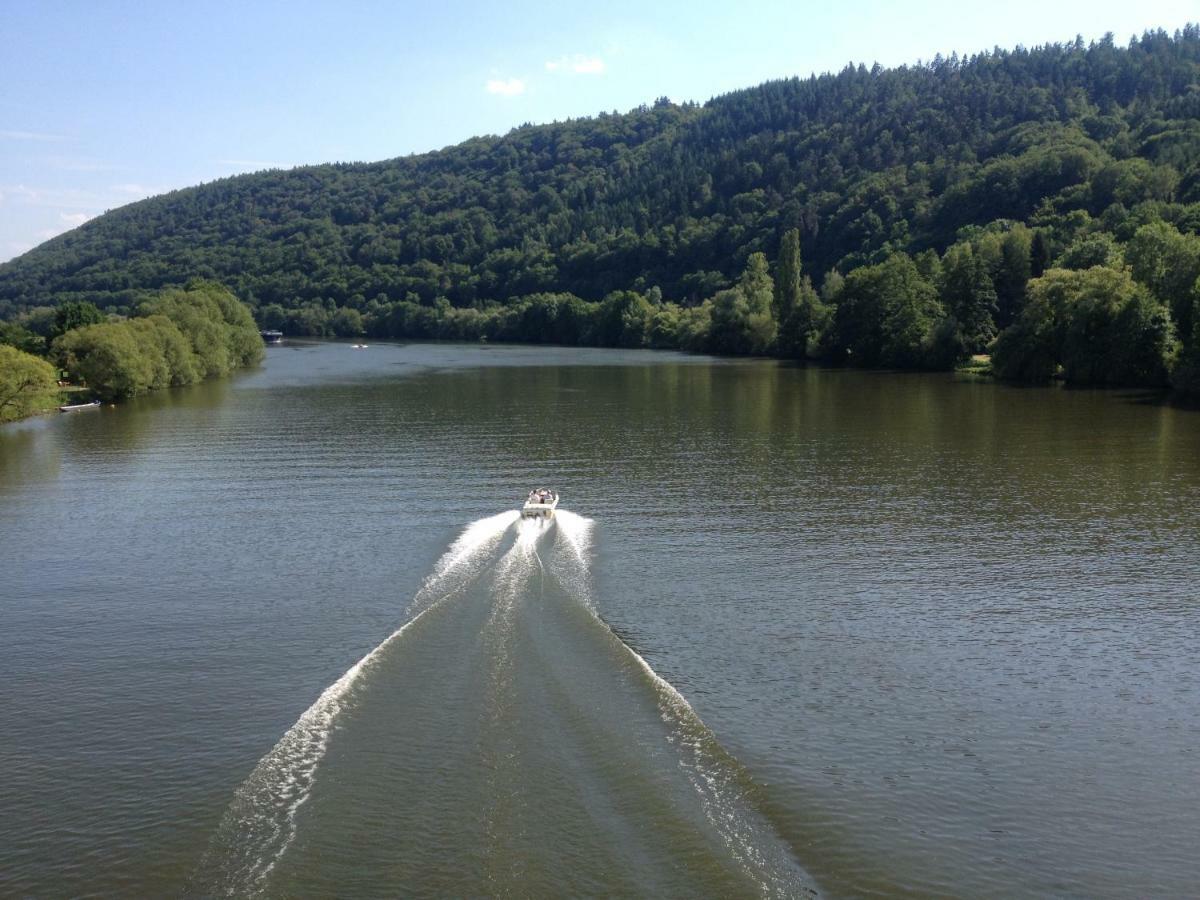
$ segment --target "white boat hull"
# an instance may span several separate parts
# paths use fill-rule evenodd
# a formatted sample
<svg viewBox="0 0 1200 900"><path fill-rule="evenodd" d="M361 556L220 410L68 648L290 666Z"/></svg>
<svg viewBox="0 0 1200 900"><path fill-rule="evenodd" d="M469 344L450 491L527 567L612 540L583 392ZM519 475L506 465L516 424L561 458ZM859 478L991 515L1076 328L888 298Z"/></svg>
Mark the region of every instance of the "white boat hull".
<svg viewBox="0 0 1200 900"><path fill-rule="evenodd" d="M555 512L559 499L558 494L553 494L551 500L544 502L527 501L523 506L521 512L522 518L535 518L550 519L554 517Z"/></svg>

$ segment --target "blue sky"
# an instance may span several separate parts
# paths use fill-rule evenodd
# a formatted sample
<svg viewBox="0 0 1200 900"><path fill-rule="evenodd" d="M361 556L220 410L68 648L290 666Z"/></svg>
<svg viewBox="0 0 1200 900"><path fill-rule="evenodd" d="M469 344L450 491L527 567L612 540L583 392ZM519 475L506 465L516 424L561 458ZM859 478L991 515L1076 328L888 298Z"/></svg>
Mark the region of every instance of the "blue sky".
<svg viewBox="0 0 1200 900"><path fill-rule="evenodd" d="M627 109L660 96L697 101L773 78L839 69L851 61L893 66L950 54L1115 34L1120 43L1148 28L1176 29L1200 16L1195 0L1008 2L811 2L702 0L649 2L618 0L571 9L568 4L471 2L240 2L3 0L0 4L0 262L111 208L163 191L257 169L331 161L376 160L440 148L478 134L501 134L518 125Z"/></svg>

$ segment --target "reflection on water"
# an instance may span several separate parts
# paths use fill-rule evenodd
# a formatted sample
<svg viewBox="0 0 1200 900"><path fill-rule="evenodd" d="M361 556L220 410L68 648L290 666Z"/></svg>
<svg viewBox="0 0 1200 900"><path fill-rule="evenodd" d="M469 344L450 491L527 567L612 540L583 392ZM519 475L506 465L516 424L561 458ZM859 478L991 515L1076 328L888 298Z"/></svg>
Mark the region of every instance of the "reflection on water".
<svg viewBox="0 0 1200 900"><path fill-rule="evenodd" d="M105 410L0 428L0 766L0 894L144 894L262 889L269 894L492 893L724 895L804 892L811 876L827 895L1185 895L1199 879L1200 787L1191 761L1200 731L1195 590L1200 526L1200 415L1108 392L1016 389L942 376L831 371L640 352L540 348L314 344L271 348L263 370ZM582 555L556 526L526 542L507 521L454 580L431 592L466 525L512 507L537 483L560 489L565 507L592 520ZM408 622L339 697L336 717L302 719L342 676ZM303 766L272 768L295 747Z"/></svg>

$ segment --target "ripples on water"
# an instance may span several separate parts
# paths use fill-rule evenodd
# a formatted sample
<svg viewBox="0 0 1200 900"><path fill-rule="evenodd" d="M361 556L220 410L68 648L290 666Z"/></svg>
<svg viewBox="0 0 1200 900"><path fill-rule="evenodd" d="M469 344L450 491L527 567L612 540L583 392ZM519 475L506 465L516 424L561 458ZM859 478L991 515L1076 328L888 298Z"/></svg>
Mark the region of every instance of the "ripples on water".
<svg viewBox="0 0 1200 900"><path fill-rule="evenodd" d="M744 795L739 768L720 748L686 701L605 626L590 603L588 576L590 521L563 510L552 524L504 513L473 523L445 554L413 603L414 616L327 689L242 784L190 888L196 895L316 892L378 891L389 870L400 870L398 887L438 895L579 893L752 894L795 896L810 892L809 882L787 848Z"/></svg>
<svg viewBox="0 0 1200 900"><path fill-rule="evenodd" d="M1015 390L933 377L815 371L653 354L543 349L321 345L272 349L263 372L111 410L0 429L0 765L0 894L264 892L271 895L405 893L794 894L815 879L828 894L1180 896L1199 883L1195 589L1200 510L1200 416L1101 393ZM522 533L509 514L477 521L545 482L596 524Z"/></svg>

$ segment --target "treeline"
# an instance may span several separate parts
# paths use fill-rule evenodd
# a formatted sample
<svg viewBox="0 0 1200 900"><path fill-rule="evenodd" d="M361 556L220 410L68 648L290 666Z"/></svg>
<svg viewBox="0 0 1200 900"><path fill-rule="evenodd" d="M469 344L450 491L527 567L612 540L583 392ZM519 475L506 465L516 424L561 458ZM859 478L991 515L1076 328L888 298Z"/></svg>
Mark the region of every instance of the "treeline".
<svg viewBox="0 0 1200 900"><path fill-rule="evenodd" d="M602 346L666 348L739 355L769 355L872 367L937 370L952 368L978 353L993 352L995 374L1012 380L1044 380L1059 375L1074 385L1173 385L1184 393L1200 393L1197 371L1200 331L1200 236L1183 234L1165 222L1141 227L1126 246L1105 237L1080 237L1053 261L1043 234L1014 223L994 223L944 252L894 253L878 264L858 267L846 276L831 272L819 294L802 270L799 231L788 231L772 268L764 254L753 254L734 285L690 308L664 300L659 290L613 292L601 302L589 302L568 293L539 293L483 308L457 308L444 301L427 306L411 302L369 304L366 312L309 306L293 311L273 304L259 310L262 326L296 334L456 340L486 340Z"/></svg>
<svg viewBox="0 0 1200 900"><path fill-rule="evenodd" d="M165 290L141 303L132 318L111 318L86 301L75 301L62 306L53 317L29 317L0 329L0 420L20 417L45 406L54 397L58 370L65 372L72 383L85 386L98 399L112 401L171 386L189 385L211 376L227 375L236 368L258 363L265 350L250 310L221 285L196 280L183 288ZM48 361L37 358L38 352L48 356Z"/></svg>
<svg viewBox="0 0 1200 900"><path fill-rule="evenodd" d="M1200 234L1200 28L1190 26L1172 35L1151 31L1121 47L1110 38L944 59L892 69L851 66L838 73L772 82L697 105L660 101L630 112L518 129L503 137L478 138L439 152L378 163L323 165L226 179L117 209L0 267L0 319L83 299L110 311L130 313L152 292L192 274L219 280L255 309L260 322L292 333L457 336L604 343L619 305L650 344L757 353L769 329L744 273L757 253L773 261L778 282L785 236L796 231L805 253L798 280L819 290L812 314L829 318L805 332L806 352L862 365L943 366L958 340L978 350L1024 314L1027 284L1051 267L1081 271L1093 263L1118 270L1141 228L1166 226L1187 239ZM1134 282L1171 310L1173 354L1193 342L1181 289L1154 283L1130 264ZM798 327L774 301L775 352L795 354ZM986 277L994 293L990 335L978 296ZM917 300L872 300L882 284L911 292ZM753 318L754 338L728 336Z"/></svg>

